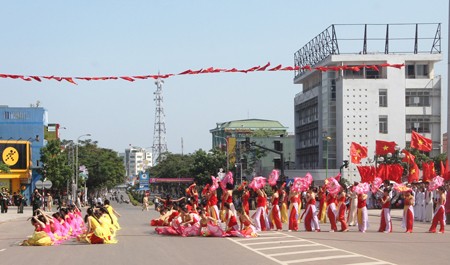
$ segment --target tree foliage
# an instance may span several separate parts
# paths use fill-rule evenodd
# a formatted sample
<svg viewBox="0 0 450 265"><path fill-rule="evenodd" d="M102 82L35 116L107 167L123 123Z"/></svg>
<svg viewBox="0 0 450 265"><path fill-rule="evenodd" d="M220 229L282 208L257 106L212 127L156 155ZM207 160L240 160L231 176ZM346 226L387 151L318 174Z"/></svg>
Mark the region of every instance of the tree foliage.
<svg viewBox="0 0 450 265"><path fill-rule="evenodd" d="M1 162L0 163L0 173L8 173L10 172L10 168L5 164Z"/></svg>
<svg viewBox="0 0 450 265"><path fill-rule="evenodd" d="M86 183L88 190L93 191L107 188L107 190L125 182L125 170L123 162L116 152L110 149L101 148L97 146L97 142L89 140L80 142L78 149L78 164L86 166L89 173L87 179L79 178L79 182L82 186Z"/></svg>
<svg viewBox="0 0 450 265"><path fill-rule="evenodd" d="M45 147L41 148L40 152L41 156L41 161L43 165L40 170L40 174L45 178L52 181L52 188L61 189L66 188L67 184L71 177L71 169L68 163L67 154L62 151L61 146L61 141L58 139L49 141Z"/></svg>

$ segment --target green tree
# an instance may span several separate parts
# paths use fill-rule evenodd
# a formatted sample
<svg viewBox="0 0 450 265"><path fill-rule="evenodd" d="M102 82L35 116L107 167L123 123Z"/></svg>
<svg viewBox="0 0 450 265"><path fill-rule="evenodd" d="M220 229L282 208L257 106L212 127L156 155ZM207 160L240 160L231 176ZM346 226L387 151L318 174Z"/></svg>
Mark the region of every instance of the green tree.
<svg viewBox="0 0 450 265"><path fill-rule="evenodd" d="M8 173L10 172L10 168L5 164L1 162L0 163L0 173Z"/></svg>
<svg viewBox="0 0 450 265"><path fill-rule="evenodd" d="M41 156L41 161L43 165L40 170L40 174L45 178L53 182L52 188L61 189L65 188L71 176L71 170L67 162L67 155L62 151L61 147L61 143L59 139L49 141L45 147L41 148L40 152Z"/></svg>
<svg viewBox="0 0 450 265"><path fill-rule="evenodd" d="M87 180L79 177L79 185L86 185L90 191L93 191L103 189L109 189L125 182L125 169L122 160L114 150L97 147L97 141L87 140L80 142L78 149L78 164L86 166L89 172Z"/></svg>
<svg viewBox="0 0 450 265"><path fill-rule="evenodd" d="M189 171L189 175L195 178L196 182L200 185L204 185L209 182L211 175L216 175L219 169L226 167L226 161L227 157L225 152L217 148L210 150L210 152L206 152L201 149L192 154L192 162Z"/></svg>

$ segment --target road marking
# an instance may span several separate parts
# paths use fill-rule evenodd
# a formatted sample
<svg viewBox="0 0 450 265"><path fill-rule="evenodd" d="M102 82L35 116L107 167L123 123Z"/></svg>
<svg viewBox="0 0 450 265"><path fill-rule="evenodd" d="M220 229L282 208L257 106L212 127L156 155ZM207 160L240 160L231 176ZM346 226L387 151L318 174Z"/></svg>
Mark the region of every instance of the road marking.
<svg viewBox="0 0 450 265"><path fill-rule="evenodd" d="M302 247L309 247L316 246L319 244L301 244L297 245L289 245L285 246L271 247L260 248L254 249L260 251L260 250L264 250L281 249L285 248Z"/></svg>
<svg viewBox="0 0 450 265"><path fill-rule="evenodd" d="M244 244L248 246L251 245L255 245L272 244L276 244L283 243L296 242L303 241L301 240L297 240L294 239L290 240L274 241L259 242L253 243Z"/></svg>
<svg viewBox="0 0 450 265"><path fill-rule="evenodd" d="M245 241L249 242L247 241L260 240L272 239L281 238L290 238L293 236L289 236L288 235L284 236L275 236L261 237L249 238L245 238L235 239L235 241Z"/></svg>
<svg viewBox="0 0 450 265"><path fill-rule="evenodd" d="M338 251L334 249L314 249L312 250L298 251L292 252L288 252L272 254L270 254L268 255L272 257L277 256L290 255L299 254L312 253L323 252L334 251Z"/></svg>
<svg viewBox="0 0 450 265"><path fill-rule="evenodd" d="M270 241L260 242L255 242L250 239L245 239L229 238L227 239L257 254L273 261L278 264L286 265L294 263L299 263L312 262L324 260L333 260L333 263L338 264L343 264L343 262L348 265L376 265L385 264L394 265L394 263L389 262L341 249L322 244L308 240L295 237L291 235L276 231L263 233L258 238L271 240ZM302 254L334 252L339 252L334 255L300 259L292 260L280 260L276 258L288 255L297 255ZM307 249L296 251L284 252L267 254L262 251L278 250L282 251L286 249L298 247L323 247L318 249ZM368 259L368 262L354 261L354 263L349 263L349 260L338 262L339 259L352 258ZM298 243L301 242L301 244L297 244L277 246L270 247L271 244ZM260 248L256 247L259 245L270 245ZM293 238L290 240L276 240L279 239L284 239L286 238Z"/></svg>
<svg viewBox="0 0 450 265"><path fill-rule="evenodd" d="M338 255L322 257L310 258L294 260L282 261L287 264L294 263L298 263L309 262L314 261L335 259L346 258L360 257L360 255L356 254L350 254L346 255Z"/></svg>
<svg viewBox="0 0 450 265"><path fill-rule="evenodd" d="M7 249L1 249L0 252L2 252L6 250Z"/></svg>
<svg viewBox="0 0 450 265"><path fill-rule="evenodd" d="M378 265L385 264L389 264L391 263L387 263L383 261L376 261L372 262L368 261L370 262L354 263L350 263L346 265Z"/></svg>

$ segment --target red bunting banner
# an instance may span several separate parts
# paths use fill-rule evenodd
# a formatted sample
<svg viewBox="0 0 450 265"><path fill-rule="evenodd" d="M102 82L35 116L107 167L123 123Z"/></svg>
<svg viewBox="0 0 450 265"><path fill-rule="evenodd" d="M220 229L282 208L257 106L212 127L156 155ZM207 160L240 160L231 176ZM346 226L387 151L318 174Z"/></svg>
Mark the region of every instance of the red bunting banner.
<svg viewBox="0 0 450 265"><path fill-rule="evenodd" d="M181 72L177 74L168 74L146 75L122 76L98 77L61 77L52 75L50 76L25 75L7 74L0 74L0 78L8 79L20 79L24 81L37 81L41 83L42 79L55 80L59 82L65 81L76 85L78 80L87 81L122 80L133 82L137 80L154 79L165 79L173 76L186 75L206 74L213 73L246 73L266 71L274 72L275 71L315 71L315 70L323 72L332 71L349 70L357 72L364 68L371 69L377 71L383 67L391 67L399 69L403 68L405 64L388 64L388 63L377 65L358 65L324 66L314 67L307 65L302 67L298 66L286 66L284 67L280 64L269 69L270 63L269 61L268 63L262 66L256 66L246 69L238 69L236 68L226 69L210 67L205 69L194 70L190 69Z"/></svg>

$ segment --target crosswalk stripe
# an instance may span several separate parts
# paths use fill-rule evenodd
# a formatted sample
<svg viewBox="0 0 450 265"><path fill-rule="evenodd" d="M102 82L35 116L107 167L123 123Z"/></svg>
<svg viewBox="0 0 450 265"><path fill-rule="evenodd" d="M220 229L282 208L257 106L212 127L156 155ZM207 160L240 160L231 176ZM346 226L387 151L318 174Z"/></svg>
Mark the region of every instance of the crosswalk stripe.
<svg viewBox="0 0 450 265"><path fill-rule="evenodd" d="M302 247L310 247L319 245L317 244L313 244L310 243L306 244L290 245L289 245L273 247L258 248L254 250L262 251L260 250L264 250L281 249L285 248Z"/></svg>
<svg viewBox="0 0 450 265"><path fill-rule="evenodd" d="M259 242L253 243L244 244L247 246L254 245L273 244L285 243L294 242L299 242L304 240L297 240L293 239L291 240L274 241Z"/></svg>
<svg viewBox="0 0 450 265"><path fill-rule="evenodd" d="M249 238L245 238L235 239L235 241L247 241L264 240L268 240L282 238L293 238L292 236L286 235L284 236L277 236L261 237Z"/></svg>
<svg viewBox="0 0 450 265"><path fill-rule="evenodd" d="M360 257L360 255L354 254L349 254L347 255L338 255L321 257L311 258L302 259L294 260L283 261L283 262L288 264L291 263L299 263L315 261L323 260L338 259L343 258L347 258Z"/></svg>
<svg viewBox="0 0 450 265"><path fill-rule="evenodd" d="M371 261L367 262L363 262L355 263L350 263L346 265L377 265L386 264L390 264L392 263L387 263L383 261Z"/></svg>
<svg viewBox="0 0 450 265"><path fill-rule="evenodd" d="M279 256L289 255L300 254L313 253L322 252L337 251L339 250L333 249L315 249L311 250L306 250L302 251L288 252L272 254L268 255L272 257Z"/></svg>

